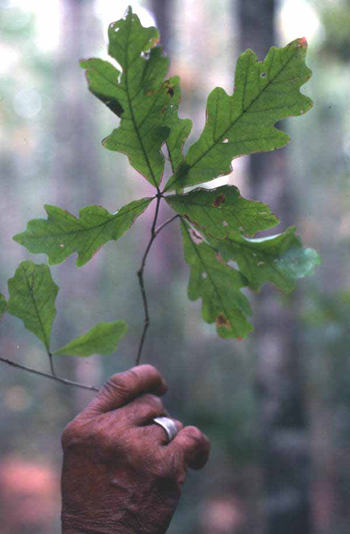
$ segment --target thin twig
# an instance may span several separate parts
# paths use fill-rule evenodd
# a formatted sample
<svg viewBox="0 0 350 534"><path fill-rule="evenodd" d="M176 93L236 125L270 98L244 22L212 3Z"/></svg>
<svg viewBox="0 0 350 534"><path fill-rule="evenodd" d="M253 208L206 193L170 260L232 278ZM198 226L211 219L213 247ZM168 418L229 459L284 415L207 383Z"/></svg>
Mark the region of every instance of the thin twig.
<svg viewBox="0 0 350 534"><path fill-rule="evenodd" d="M164 222L161 226L155 229L159 213L159 206L162 195L158 193L155 214L151 230L151 237L141 262L141 266L137 274L139 279L143 302L145 313L144 327L140 342L136 363L136 365L139 365L146 335L150 322L147 297L144 284L143 274L148 254L155 238L162 229L180 216L176 215ZM58 377L55 372L52 353L48 351L49 360L52 374L51 375L17 363L7 359L0 357L0 361L18 369L24 370L26 372L54 380L68 386L73 386L92 391L99 391L99 388L72 381L68 379Z"/></svg>
<svg viewBox="0 0 350 534"><path fill-rule="evenodd" d="M149 314L147 297L145 288L143 275L147 257L157 233L156 232L156 225L159 213L159 207L162 196L159 192L157 196L157 201L154 218L151 230L151 237L144 254L142 259L141 266L137 273L139 280L144 310L145 315L144 322L144 326L140 341L139 347L136 360L135 365L139 365L141 359L142 351L148 328L149 328L150 320Z"/></svg>
<svg viewBox="0 0 350 534"><path fill-rule="evenodd" d="M180 217L177 213L176 215L170 218L166 221L159 227L158 228L155 232L156 235L166 226L176 219Z"/></svg>
<svg viewBox="0 0 350 534"><path fill-rule="evenodd" d="M73 386L78 387L84 389L95 391L99 391L99 389L95 387L83 384L73 381L48 374L22 365L6 359L0 357L0 361L14 367L28 372L37 375L54 380L69 386Z"/></svg>

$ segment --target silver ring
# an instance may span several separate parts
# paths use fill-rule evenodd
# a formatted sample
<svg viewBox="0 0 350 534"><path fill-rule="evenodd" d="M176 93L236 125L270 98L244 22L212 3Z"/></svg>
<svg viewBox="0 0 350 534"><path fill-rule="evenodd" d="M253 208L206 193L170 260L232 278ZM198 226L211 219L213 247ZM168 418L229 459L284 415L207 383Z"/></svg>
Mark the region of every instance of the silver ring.
<svg viewBox="0 0 350 534"><path fill-rule="evenodd" d="M178 429L176 423L171 419L167 417L158 417L153 419L153 422L157 424L163 428L166 432L168 437L168 441L169 443L174 439L178 432Z"/></svg>

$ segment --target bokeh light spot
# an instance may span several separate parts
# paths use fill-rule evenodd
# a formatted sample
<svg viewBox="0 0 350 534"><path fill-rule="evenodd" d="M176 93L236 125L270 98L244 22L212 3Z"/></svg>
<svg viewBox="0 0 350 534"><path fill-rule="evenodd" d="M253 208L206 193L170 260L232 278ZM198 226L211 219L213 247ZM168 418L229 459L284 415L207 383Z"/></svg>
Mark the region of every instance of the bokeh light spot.
<svg viewBox="0 0 350 534"><path fill-rule="evenodd" d="M15 95L13 104L16 113L21 117L28 119L32 118L40 112L42 107L42 100L40 94L36 90L32 89L25 89L20 91Z"/></svg>

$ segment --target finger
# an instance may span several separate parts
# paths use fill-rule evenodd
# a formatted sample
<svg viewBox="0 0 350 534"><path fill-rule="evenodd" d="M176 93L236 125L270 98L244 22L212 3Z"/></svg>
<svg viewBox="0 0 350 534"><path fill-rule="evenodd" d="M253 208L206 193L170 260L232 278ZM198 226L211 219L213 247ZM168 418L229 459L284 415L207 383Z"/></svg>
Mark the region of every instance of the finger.
<svg viewBox="0 0 350 534"><path fill-rule="evenodd" d="M140 365L122 373L112 375L109 379L96 395L85 411L96 413L104 413L122 407L139 396L146 393L152 393L156 395L163 395L167 390L167 385L156 368L150 365Z"/></svg>
<svg viewBox="0 0 350 534"><path fill-rule="evenodd" d="M158 396L150 394L145 394L135 399L123 408L123 418L132 426L142 426L152 422L155 417L168 415L161 400Z"/></svg>
<svg viewBox="0 0 350 534"><path fill-rule="evenodd" d="M147 426L140 428L140 432L144 438L148 441L154 442L159 445L168 445L169 441L168 435L165 429L158 424L154 423ZM177 427L178 431L179 431L183 428L183 424L179 421L173 418L171 418L175 423Z"/></svg>
<svg viewBox="0 0 350 534"><path fill-rule="evenodd" d="M205 466L208 459L210 451L210 443L207 437L197 428L193 426L187 426L180 431L174 439L168 446L168 448L178 455L183 455L187 466L193 469L199 469Z"/></svg>

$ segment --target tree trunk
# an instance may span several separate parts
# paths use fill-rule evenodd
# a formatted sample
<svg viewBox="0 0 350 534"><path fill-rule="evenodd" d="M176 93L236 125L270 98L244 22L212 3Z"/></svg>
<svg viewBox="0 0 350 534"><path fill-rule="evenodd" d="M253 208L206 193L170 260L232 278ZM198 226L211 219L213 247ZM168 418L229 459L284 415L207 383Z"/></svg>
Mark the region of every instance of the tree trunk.
<svg viewBox="0 0 350 534"><path fill-rule="evenodd" d="M172 4L169 0L150 0L150 7L154 14L156 19L156 25L159 30L160 34L160 44L164 47L165 51L169 52L170 40L170 17L169 15Z"/></svg>
<svg viewBox="0 0 350 534"><path fill-rule="evenodd" d="M276 290L271 287L266 287L257 298L254 306L255 320L255 340L257 355L257 368L256 391L261 431L261 453L265 496L266 534L307 534L311 532L309 500L309 476L310 464L305 403L302 380L302 372L296 315L298 302L295 296L289 302L288 307L281 307ZM251 155L247 167L251 194L251 198L267 202L275 213L280 216L284 229L296 219L294 196L291 188L286 149L281 149L275 152ZM241 38L240 37L241 52L248 48L254 49L259 60L263 60L271 46L276 45L276 33L274 19L276 4L274 0L262 0L255 2L240 0L238 4Z"/></svg>

